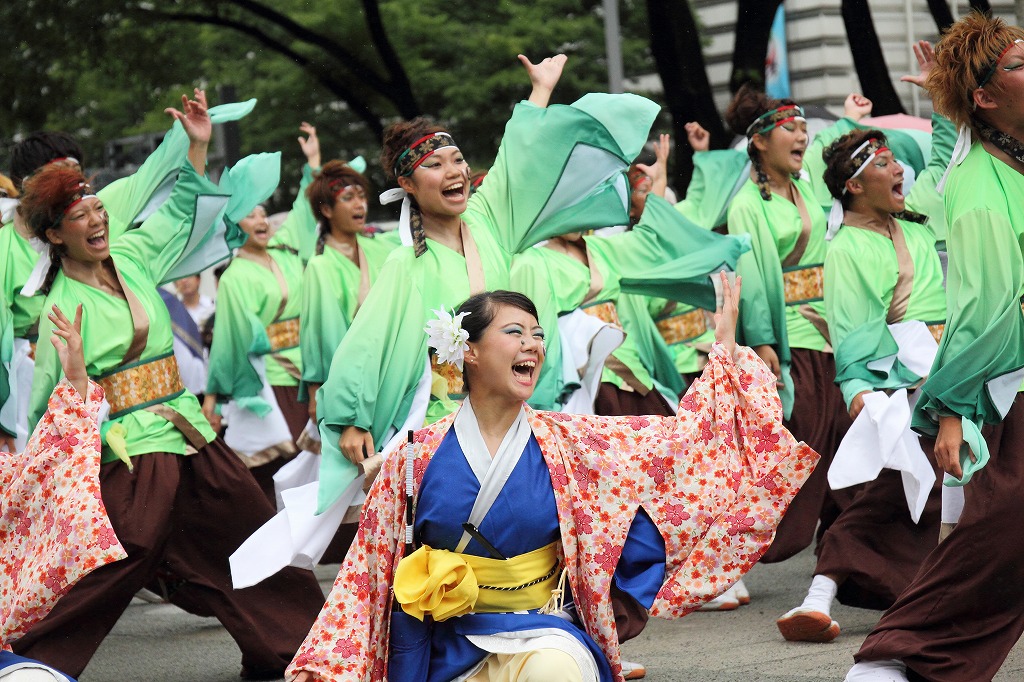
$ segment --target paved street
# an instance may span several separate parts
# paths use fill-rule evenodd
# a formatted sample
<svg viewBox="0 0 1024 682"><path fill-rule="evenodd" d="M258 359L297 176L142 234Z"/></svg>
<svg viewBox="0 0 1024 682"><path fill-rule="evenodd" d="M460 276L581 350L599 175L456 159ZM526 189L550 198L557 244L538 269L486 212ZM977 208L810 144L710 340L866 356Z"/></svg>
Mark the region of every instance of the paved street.
<svg viewBox="0 0 1024 682"><path fill-rule="evenodd" d="M826 645L785 643L777 632L773 619L802 600L814 562L808 551L782 565L757 566L745 580L752 593L753 604L730 613L697 613L679 621L652 620L643 634L623 647L626 657L646 663L649 682L776 682L842 680L854 653L879 616L876 612L836 606L832 614L844 629L838 641ZM141 679L147 682L236 682L240 668L238 650L216 621L189 616L171 606L134 603L105 642L82 678L82 682L120 682ZM1024 645L1018 645L995 680L1002 682L1024 681ZM330 569L317 571L326 592L335 576Z"/></svg>

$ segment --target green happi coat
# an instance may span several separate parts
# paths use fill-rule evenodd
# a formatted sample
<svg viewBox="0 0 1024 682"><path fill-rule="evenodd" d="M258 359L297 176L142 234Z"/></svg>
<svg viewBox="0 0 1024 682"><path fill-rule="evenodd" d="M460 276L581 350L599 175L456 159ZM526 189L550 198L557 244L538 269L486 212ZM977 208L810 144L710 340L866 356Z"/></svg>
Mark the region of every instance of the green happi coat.
<svg viewBox="0 0 1024 682"><path fill-rule="evenodd" d="M464 217L464 248L478 252L481 291L508 288L512 256L549 237L566 232L623 223L628 219L628 191L624 172L645 142L659 106L639 96L590 94L570 106L553 105L543 109L524 101L515 107L496 159L480 189L470 197ZM427 252L417 259L411 246L394 250L335 354L328 377L317 396L323 452L320 471L319 510L325 509L357 474L357 468L345 459L337 446L342 429L350 424L369 431L379 448L387 435L404 424L428 359L424 328L432 310L457 306L471 294L467 257L429 239ZM427 420L438 419L452 408L444 400L432 399Z"/></svg>
<svg viewBox="0 0 1024 682"><path fill-rule="evenodd" d="M13 354L13 317L9 307L4 299L2 292L0 292L0 432L13 437L16 433L16 416L15 393L17 389L11 380L11 362Z"/></svg>
<svg viewBox="0 0 1024 682"><path fill-rule="evenodd" d="M126 300L59 274L45 300L44 310L55 304L71 316L79 302L83 305L83 331L86 366L90 377L98 377L121 366L133 339L133 330L148 325L140 361L154 360L172 354L173 337L170 316L156 288L195 238L195 229L210 228L210 222L198 227L194 218L195 214L218 215L228 201L211 182L197 173L190 163L185 163L179 173L172 193L162 206L139 227L125 234L110 246L111 257L128 290L141 304L146 319L134 319ZM132 457L153 452L186 453L186 438L165 417L139 409L104 423L101 428L103 439L102 462L109 462L118 458L106 442L111 426L118 423L124 428L127 455ZM55 350L49 342L37 346L30 412L30 425L34 426L46 408L50 394L63 373ZM209 442L215 436L193 395L184 391L163 404L179 413ZM44 318L41 322L41 338L48 338L54 325Z"/></svg>
<svg viewBox="0 0 1024 682"><path fill-rule="evenodd" d="M264 383L251 362L250 355L264 356L266 381L272 386L297 387L302 373L302 354L298 344L271 352L271 343L266 331L270 324L299 318L302 302L302 286L305 263L314 253L318 236L316 223L304 194L305 188L312 179L312 170L306 165L298 195L291 212L268 243L267 253L279 269L277 273L240 250L222 276L218 288L217 304L208 373L207 393L216 394L221 402L232 400L258 414L269 408L258 395Z"/></svg>
<svg viewBox="0 0 1024 682"><path fill-rule="evenodd" d="M959 416L963 418L964 437L980 460L976 466L963 456L964 482L987 461L987 449L979 427L1001 422L1020 389L1024 355L1024 318L1021 311L1021 298L1024 294L1024 212L1019 201L1024 194L1024 176L988 153L980 142L975 142L963 163L952 169L944 193L948 229L947 242L950 257L947 284L947 322L932 371L921 389L921 396L912 420L914 429L933 436L937 432L939 416Z"/></svg>
<svg viewBox="0 0 1024 682"><path fill-rule="evenodd" d="M927 226L913 222L898 220L903 239L897 238L901 252L905 248L902 268L895 241L879 229L844 225L832 241L825 259L824 293L827 316L836 361L837 379L847 405L861 392L909 387L922 379L896 360L888 373L869 368L869 363L895 355L898 348L887 325L895 322L918 320L930 325L945 322L945 294L940 263L934 245L934 236ZM909 280L909 293L905 313L897 316L891 306L901 270L904 276L901 293Z"/></svg>
<svg viewBox="0 0 1024 682"><path fill-rule="evenodd" d="M302 291L300 346L302 359L302 383L321 385L326 381L331 362L337 349L348 330L361 304L362 283L363 277L361 268L328 243L321 254L315 255L309 260L303 276ZM396 240L383 236L374 238L358 235L357 241L361 263L365 265L366 285L372 285L377 279L387 257L399 244ZM298 395L305 400L307 392L303 387Z"/></svg>
<svg viewBox="0 0 1024 682"><path fill-rule="evenodd" d="M786 416L793 407L792 382L788 374L791 347L823 351L829 344L807 316L824 318L826 313L823 299L812 300L786 305L783 279L784 263L793 253L802 230L802 220L796 205L776 194L769 202L762 199L757 185L750 179L741 189L730 206L728 217L729 234L748 234L751 239L751 251L740 257L737 272L742 278L742 285L738 340L748 346L771 345L776 349L782 367L785 386L780 392ZM826 216L818 209L810 183L797 178L794 183L807 209L811 227L804 252L795 263L785 267L786 271L822 266L826 251Z"/></svg>

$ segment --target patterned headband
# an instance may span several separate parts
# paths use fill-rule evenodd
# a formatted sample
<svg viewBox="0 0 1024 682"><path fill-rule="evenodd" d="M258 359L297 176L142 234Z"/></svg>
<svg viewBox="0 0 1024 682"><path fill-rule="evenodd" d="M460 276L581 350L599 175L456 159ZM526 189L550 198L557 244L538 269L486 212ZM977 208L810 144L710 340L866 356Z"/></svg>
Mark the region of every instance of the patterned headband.
<svg viewBox="0 0 1024 682"><path fill-rule="evenodd" d="M881 140L874 138L870 138L865 141L851 154L850 158L857 167L856 171L852 174L848 180L858 177L871 161L880 154L886 151L890 151ZM845 182L842 191L843 196L847 193Z"/></svg>
<svg viewBox="0 0 1024 682"><path fill-rule="evenodd" d="M1016 39L1004 48L999 55L990 65L982 76L977 81L977 88L983 88L991 79L994 75L1001 60L1015 44L1024 43L1024 40L1020 39Z"/></svg>
<svg viewBox="0 0 1024 682"><path fill-rule="evenodd" d="M58 227L64 218L72 208L82 201L88 198L94 198L97 196L92 193L92 188L87 182L80 182L75 190L77 190L63 210L62 210L52 226L55 230Z"/></svg>
<svg viewBox="0 0 1024 682"><path fill-rule="evenodd" d="M337 198L341 194L350 188L354 189L363 190L361 186L355 184L349 183L341 179L339 179L329 183L328 187L331 192L333 197Z"/></svg>
<svg viewBox="0 0 1024 682"><path fill-rule="evenodd" d="M449 147L457 147L451 135L443 132L435 132L418 139L397 158L393 171L396 177L410 176L416 168L437 151Z"/></svg>
<svg viewBox="0 0 1024 682"><path fill-rule="evenodd" d="M792 104L790 105L784 105L768 111L755 119L748 127L746 133L746 138L751 138L757 134L764 134L779 126L794 120L806 121L804 109L798 105Z"/></svg>

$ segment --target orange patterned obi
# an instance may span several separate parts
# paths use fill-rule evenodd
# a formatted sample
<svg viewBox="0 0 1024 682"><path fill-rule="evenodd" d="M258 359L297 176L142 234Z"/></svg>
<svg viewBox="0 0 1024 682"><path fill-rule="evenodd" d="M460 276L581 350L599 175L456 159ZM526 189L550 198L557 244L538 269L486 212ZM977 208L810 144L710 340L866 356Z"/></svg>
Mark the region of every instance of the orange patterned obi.
<svg viewBox="0 0 1024 682"><path fill-rule="evenodd" d="M446 381L448 388L447 392L449 397L453 399L461 399L465 397L466 391L463 379L463 373L454 364L448 363L438 363L436 354L430 353L431 367L431 371L434 376L442 378Z"/></svg>
<svg viewBox="0 0 1024 682"><path fill-rule="evenodd" d="M798 304L823 300L823 266L819 265L803 266L783 271L784 296L786 305Z"/></svg>
<svg viewBox="0 0 1024 682"><path fill-rule="evenodd" d="M656 325L666 344L674 345L690 341L704 334L708 329L704 311L698 308L686 312L673 313L656 320Z"/></svg>
<svg viewBox="0 0 1024 682"><path fill-rule="evenodd" d="M936 323L926 323L929 331L933 337L937 344L940 342L942 335L944 331L944 322L938 322Z"/></svg>
<svg viewBox="0 0 1024 682"><path fill-rule="evenodd" d="M614 301L610 300L605 300L583 305L580 309L585 313L622 329L622 324L621 324Z"/></svg>
<svg viewBox="0 0 1024 682"><path fill-rule="evenodd" d="M288 319L275 322L271 324L265 329L271 345L271 352L277 352L299 346L299 342L300 322L298 317L294 317Z"/></svg>
<svg viewBox="0 0 1024 682"><path fill-rule="evenodd" d="M104 390L106 399L110 405L111 410L109 418L114 419L129 413L171 400L186 392L180 376L176 359L172 353L153 359L145 360L118 367L111 371L94 379Z"/></svg>

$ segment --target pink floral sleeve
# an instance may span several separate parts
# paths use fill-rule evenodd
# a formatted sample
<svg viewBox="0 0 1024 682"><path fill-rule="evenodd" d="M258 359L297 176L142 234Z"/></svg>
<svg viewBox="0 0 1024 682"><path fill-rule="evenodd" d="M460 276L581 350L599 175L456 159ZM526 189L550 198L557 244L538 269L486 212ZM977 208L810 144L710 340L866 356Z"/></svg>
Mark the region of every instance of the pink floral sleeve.
<svg viewBox="0 0 1024 682"><path fill-rule="evenodd" d="M96 383L90 383L88 402L64 379L54 389L46 412L33 433L24 453L0 454L0 555L14 560L4 561L0 579L0 641L6 649L33 625L47 615L59 598L81 578L97 568L126 556L108 520L99 491L100 443L97 415L104 393Z"/></svg>

